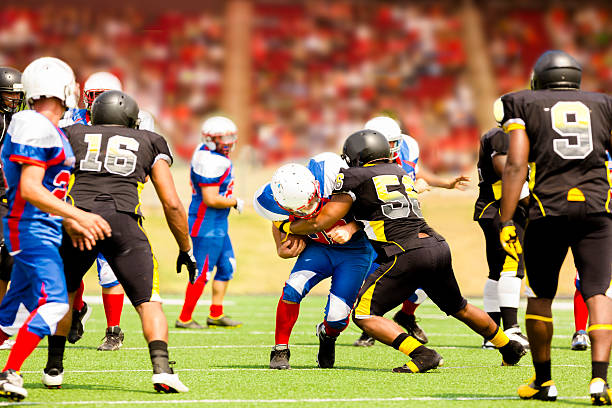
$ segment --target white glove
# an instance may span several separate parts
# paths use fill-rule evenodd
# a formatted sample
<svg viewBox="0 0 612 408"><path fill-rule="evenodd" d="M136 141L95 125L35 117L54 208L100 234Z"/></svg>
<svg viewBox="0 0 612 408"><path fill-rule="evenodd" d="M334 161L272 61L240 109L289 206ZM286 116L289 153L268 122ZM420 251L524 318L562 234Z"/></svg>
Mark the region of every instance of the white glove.
<svg viewBox="0 0 612 408"><path fill-rule="evenodd" d="M240 214L241 214L244 208L244 200L240 198L236 198L237 203L236 204L234 207L238 212Z"/></svg>

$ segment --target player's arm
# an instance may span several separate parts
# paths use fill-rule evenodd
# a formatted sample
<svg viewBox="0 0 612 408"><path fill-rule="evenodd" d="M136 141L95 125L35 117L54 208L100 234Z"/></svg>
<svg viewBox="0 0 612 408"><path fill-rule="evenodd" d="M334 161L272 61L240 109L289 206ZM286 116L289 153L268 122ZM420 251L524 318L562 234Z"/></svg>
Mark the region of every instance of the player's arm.
<svg viewBox="0 0 612 408"><path fill-rule="evenodd" d="M231 197L225 197L219 194L219 185L205 185L201 186L202 196L202 200L204 204L208 207L216 208L218 209L236 207L238 204L238 199Z"/></svg>
<svg viewBox="0 0 612 408"><path fill-rule="evenodd" d="M502 175L502 193L500 213L501 213L500 221L503 223L511 220L519 200L522 188L527 176L529 148L529 141L525 129L514 129L509 132L510 138L510 142L509 149Z"/></svg>
<svg viewBox="0 0 612 408"><path fill-rule="evenodd" d="M285 259L292 258L297 256L304 250L306 246L306 242L304 237L298 236L292 236L291 239L286 239L288 234L282 233L273 223L272 228L272 233L275 243L277 251L278 256Z"/></svg>
<svg viewBox="0 0 612 408"><path fill-rule="evenodd" d="M285 222L281 224L282 231L302 235L306 235L317 232L324 231L330 228L347 214L352 206L353 200L349 194L342 193L333 195L331 201L327 202L322 208L320 213L315 217L311 219L302 219L291 222Z"/></svg>
<svg viewBox="0 0 612 408"><path fill-rule="evenodd" d="M428 185L434 187L438 187L448 189L452 189L456 188L462 190L463 190L467 187L467 183L470 181L470 177L465 175L460 175L456 177L452 178L447 178L441 177L433 173L422 168L420 168L415 178L424 180Z"/></svg>

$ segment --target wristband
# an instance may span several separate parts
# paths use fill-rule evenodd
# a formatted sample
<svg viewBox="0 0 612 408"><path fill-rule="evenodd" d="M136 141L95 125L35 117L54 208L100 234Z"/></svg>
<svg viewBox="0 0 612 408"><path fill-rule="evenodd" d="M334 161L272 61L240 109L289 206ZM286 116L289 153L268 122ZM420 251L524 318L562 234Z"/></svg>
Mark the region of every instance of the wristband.
<svg viewBox="0 0 612 408"><path fill-rule="evenodd" d="M291 233L290 230L291 221L287 220L285 220L278 227L280 231L286 233L284 234L289 234Z"/></svg>
<svg viewBox="0 0 612 408"><path fill-rule="evenodd" d="M515 226L513 220L509 220L505 222L501 222L499 226L500 231L504 228L510 226Z"/></svg>

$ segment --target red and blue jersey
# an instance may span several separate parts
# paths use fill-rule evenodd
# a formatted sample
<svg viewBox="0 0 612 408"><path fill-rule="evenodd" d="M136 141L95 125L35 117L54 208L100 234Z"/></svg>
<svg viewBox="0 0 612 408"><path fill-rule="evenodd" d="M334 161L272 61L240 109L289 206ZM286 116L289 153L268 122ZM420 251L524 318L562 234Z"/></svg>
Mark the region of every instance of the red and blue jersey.
<svg viewBox="0 0 612 408"><path fill-rule="evenodd" d="M397 159L397 163L403 168L414 181L416 181L416 174L418 171L418 162L420 153L418 144L415 139L410 136L406 135L402 135L402 141L400 145L399 155Z"/></svg>
<svg viewBox="0 0 612 408"><path fill-rule="evenodd" d="M232 197L234 183L233 168L231 161L222 154L208 149L205 144L200 144L196 149L192 157L190 178L192 187L192 200L189 209L189 218L190 233L191 237L220 236L227 234L229 208L217 208L207 207L202 200L202 187L211 186L219 186L219 195L226 197Z"/></svg>
<svg viewBox="0 0 612 408"><path fill-rule="evenodd" d="M66 111L63 117L59 122L59 127L63 128L74 124L91 125L91 120L90 115L87 109L70 108Z"/></svg>
<svg viewBox="0 0 612 408"><path fill-rule="evenodd" d="M45 169L42 185L63 201L69 184L71 172L74 166L75 158L67 138L60 129L56 127L44 116L32 110L26 110L15 114L9 127L1 156L4 164L6 181L8 186L7 195L9 210L8 215L4 217L4 226L5 240L8 244L11 253L16 253L25 248L39 246L43 240L58 246L61 244L61 226L62 218L42 211L23 199L20 192L21 173L23 164L39 166Z"/></svg>

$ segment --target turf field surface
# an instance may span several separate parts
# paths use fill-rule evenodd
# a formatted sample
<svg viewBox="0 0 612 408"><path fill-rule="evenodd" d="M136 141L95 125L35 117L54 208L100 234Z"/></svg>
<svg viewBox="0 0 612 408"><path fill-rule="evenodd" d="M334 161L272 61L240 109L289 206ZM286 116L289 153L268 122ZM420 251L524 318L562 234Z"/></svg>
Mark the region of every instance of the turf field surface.
<svg viewBox="0 0 612 408"><path fill-rule="evenodd" d="M105 322L102 304L96 304L82 340L66 349L64 387L60 390L44 390L40 380L46 357L46 339L25 363L23 373L29 397L17 405L56 406L163 406L192 407L226 406L231 407L279 406L288 407L400 407L411 406L522 407L539 406L544 403L517 400L516 388L533 374L529 353L517 367L500 367L501 357L497 351L481 349L482 339L454 319L446 317L428 301L417 310L421 325L430 337L430 345L443 355L446 364L441 368L425 374L395 374L390 369L408 361L401 353L381 344L365 349L351 346L360 333L352 323L336 342L336 369L316 369L317 338L314 333L316 324L322 320L326 297L309 295L302 303L300 316L291 338L291 371L276 371L268 368L270 350L274 340L275 307L279 296L229 296L225 313L246 323L239 329L182 330L173 327L180 310L180 299L171 299L163 306L170 325L170 359L177 362L175 368L183 382L192 389L187 394L155 394L151 384L151 372L146 343L142 337L138 318L131 306L125 305L122 321L125 338L124 348L116 352L100 352L96 351L104 332ZM556 331L553 341L553 376L559 391L559 400L550 406L590 406L587 396L590 374L590 352L576 352L568 349L574 324L569 301L557 301L554 317ZM208 306L199 305L194 316L200 322L205 322ZM0 350L0 360L4 362L9 352Z"/></svg>

